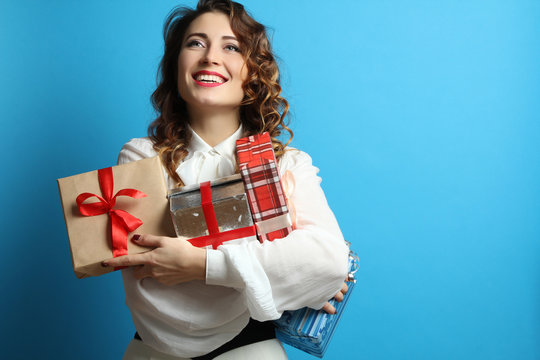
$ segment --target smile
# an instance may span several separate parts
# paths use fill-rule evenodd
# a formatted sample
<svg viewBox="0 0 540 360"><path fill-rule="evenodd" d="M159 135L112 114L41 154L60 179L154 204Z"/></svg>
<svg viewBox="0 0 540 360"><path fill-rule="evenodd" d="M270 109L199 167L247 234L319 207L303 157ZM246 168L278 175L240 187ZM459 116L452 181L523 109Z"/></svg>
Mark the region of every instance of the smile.
<svg viewBox="0 0 540 360"><path fill-rule="evenodd" d="M214 87L219 86L229 80L222 75L218 73L204 70L205 71L199 71L192 75L192 76L195 81L199 86L208 87Z"/></svg>

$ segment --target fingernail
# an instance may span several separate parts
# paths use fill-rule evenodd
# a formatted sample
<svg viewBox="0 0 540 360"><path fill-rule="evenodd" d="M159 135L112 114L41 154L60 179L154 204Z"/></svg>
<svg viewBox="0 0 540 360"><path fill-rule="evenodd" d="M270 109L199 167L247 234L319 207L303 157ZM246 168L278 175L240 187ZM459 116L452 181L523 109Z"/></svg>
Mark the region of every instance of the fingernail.
<svg viewBox="0 0 540 360"><path fill-rule="evenodd" d="M103 267L108 267L108 264L106 262L102 262L101 265Z"/></svg>
<svg viewBox="0 0 540 360"><path fill-rule="evenodd" d="M141 236L137 234L133 236L132 239L132 240L137 241L138 241L140 237Z"/></svg>

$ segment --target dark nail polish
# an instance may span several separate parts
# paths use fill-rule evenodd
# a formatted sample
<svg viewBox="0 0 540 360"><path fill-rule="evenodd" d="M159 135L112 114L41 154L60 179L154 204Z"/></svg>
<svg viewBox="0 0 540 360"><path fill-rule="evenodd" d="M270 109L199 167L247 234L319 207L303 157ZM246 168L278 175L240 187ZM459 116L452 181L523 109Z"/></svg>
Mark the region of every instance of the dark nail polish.
<svg viewBox="0 0 540 360"><path fill-rule="evenodd" d="M132 239L132 240L137 241L138 241L140 237L141 236L137 234L133 236Z"/></svg>
<svg viewBox="0 0 540 360"><path fill-rule="evenodd" d="M108 267L108 264L106 262L102 262L101 265L103 267Z"/></svg>

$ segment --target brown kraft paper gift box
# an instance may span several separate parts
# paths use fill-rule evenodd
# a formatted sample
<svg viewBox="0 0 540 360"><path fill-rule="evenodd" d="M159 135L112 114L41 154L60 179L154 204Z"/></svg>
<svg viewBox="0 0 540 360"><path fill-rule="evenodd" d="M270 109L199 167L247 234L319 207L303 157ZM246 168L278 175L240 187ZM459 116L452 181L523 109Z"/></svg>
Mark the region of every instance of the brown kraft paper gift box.
<svg viewBox="0 0 540 360"><path fill-rule="evenodd" d="M65 178L57 179L69 240L74 272L78 278L101 275L112 271L114 269L100 266L102 261L113 257L112 249L111 220L108 213L92 216L82 216L75 199L82 193L90 193L104 197L101 190L97 170ZM144 193L147 197L135 198L127 196L118 196L113 209L122 209L140 220L144 223L127 236L127 246L129 254L141 253L151 249L136 245L130 240L133 233L167 236L176 236L172 223L167 196L167 189L162 167L158 157L154 157L112 167L113 179L113 197L120 189L135 189ZM85 200L84 204L99 202L94 196Z"/></svg>

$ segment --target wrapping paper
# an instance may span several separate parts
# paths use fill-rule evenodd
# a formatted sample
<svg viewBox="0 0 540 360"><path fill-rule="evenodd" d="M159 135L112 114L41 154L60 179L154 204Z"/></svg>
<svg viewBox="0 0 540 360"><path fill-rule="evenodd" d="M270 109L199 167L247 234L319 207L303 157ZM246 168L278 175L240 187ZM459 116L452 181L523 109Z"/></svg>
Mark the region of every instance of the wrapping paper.
<svg viewBox="0 0 540 360"><path fill-rule="evenodd" d="M170 201L170 210L177 235L186 239L195 246L215 249L225 241L231 241L256 235L256 230L253 223L243 183L239 175L232 175L215 181L198 184L171 191L169 195Z"/></svg>
<svg viewBox="0 0 540 360"><path fill-rule="evenodd" d="M237 151L240 171L248 197L251 210L260 241L282 238L289 234L292 230L292 222L290 217L285 194L281 181L269 133L265 133L247 137L237 140Z"/></svg>

